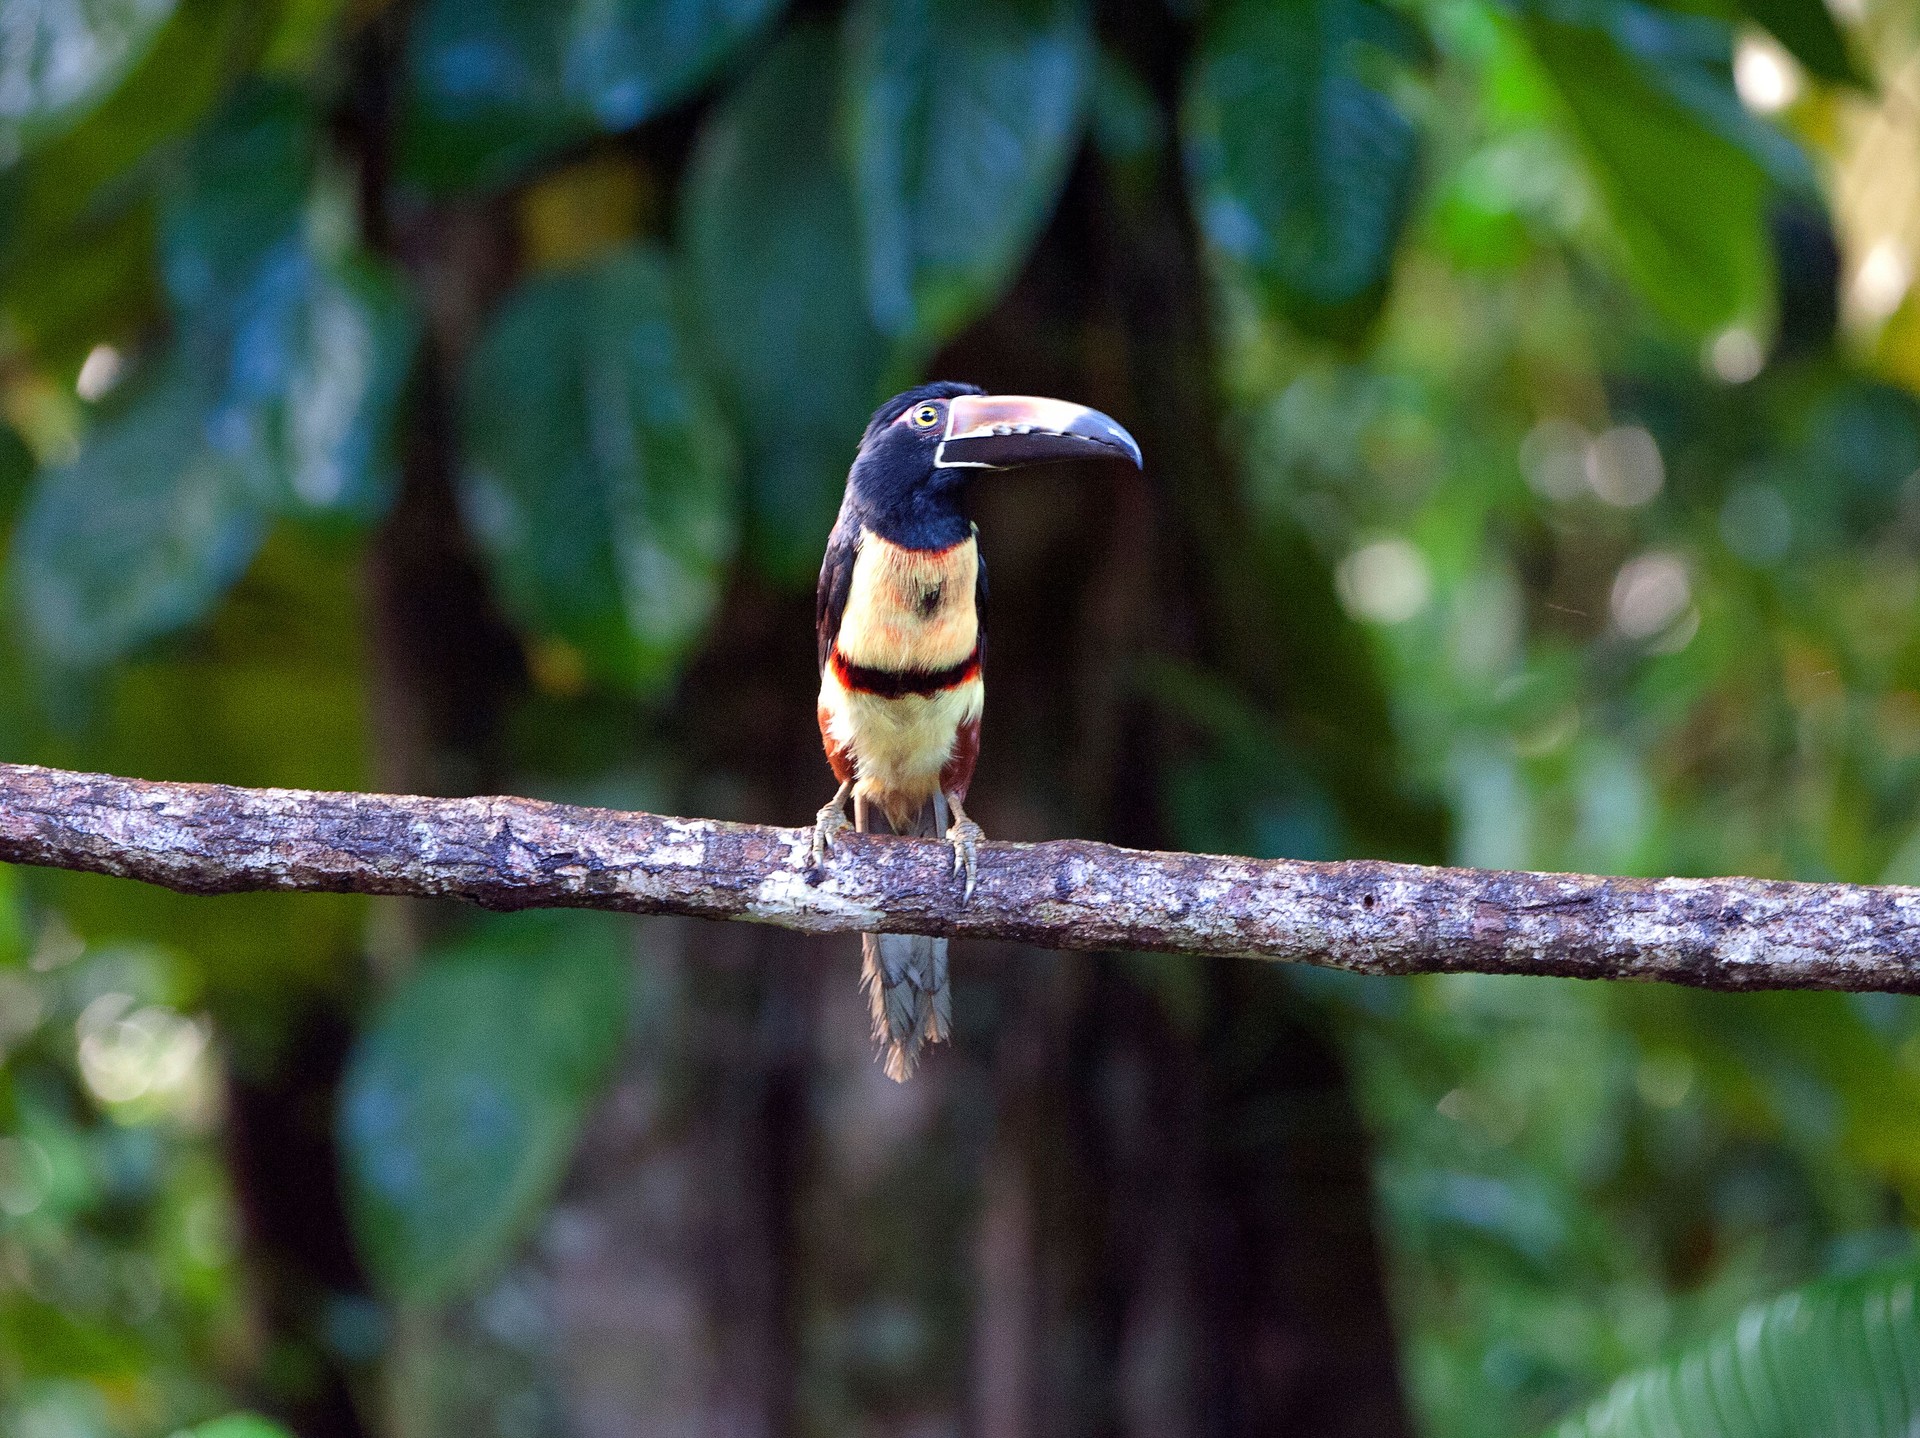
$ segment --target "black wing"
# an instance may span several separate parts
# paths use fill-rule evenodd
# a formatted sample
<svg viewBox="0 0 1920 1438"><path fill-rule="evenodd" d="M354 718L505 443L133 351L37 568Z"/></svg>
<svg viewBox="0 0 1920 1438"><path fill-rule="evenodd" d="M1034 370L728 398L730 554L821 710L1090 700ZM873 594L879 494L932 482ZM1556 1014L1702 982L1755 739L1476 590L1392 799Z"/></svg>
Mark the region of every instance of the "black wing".
<svg viewBox="0 0 1920 1438"><path fill-rule="evenodd" d="M824 670L844 614L850 588L857 546L854 535L837 524L829 539L818 582L816 602L816 624L819 667Z"/></svg>
<svg viewBox="0 0 1920 1438"><path fill-rule="evenodd" d="M988 586L984 552L980 545L977 524L970 524L970 530L976 546L977 565L976 586L976 641L981 658L984 662L985 626L985 612Z"/></svg>

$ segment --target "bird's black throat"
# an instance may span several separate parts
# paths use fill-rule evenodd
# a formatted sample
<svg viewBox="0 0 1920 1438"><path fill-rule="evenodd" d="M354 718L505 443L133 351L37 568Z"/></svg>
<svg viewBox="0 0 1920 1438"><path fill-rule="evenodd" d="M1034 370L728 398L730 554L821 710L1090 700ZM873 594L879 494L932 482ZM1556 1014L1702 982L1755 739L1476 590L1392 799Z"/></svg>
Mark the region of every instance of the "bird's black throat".
<svg viewBox="0 0 1920 1438"><path fill-rule="evenodd" d="M885 434L862 450L851 471L842 517L901 547L922 551L944 549L968 539L972 529L965 511L965 496L974 471L934 467L932 447L904 434Z"/></svg>

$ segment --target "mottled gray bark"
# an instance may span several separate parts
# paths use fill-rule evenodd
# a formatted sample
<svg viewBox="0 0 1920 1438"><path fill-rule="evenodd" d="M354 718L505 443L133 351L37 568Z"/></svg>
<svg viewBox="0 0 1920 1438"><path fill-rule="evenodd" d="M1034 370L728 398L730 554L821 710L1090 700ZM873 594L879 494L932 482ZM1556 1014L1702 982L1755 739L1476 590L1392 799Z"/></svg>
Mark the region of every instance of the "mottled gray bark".
<svg viewBox="0 0 1920 1438"><path fill-rule="evenodd" d="M0 764L0 860L117 875L188 892L327 891L462 899L488 908L573 907L756 921L814 934L883 929L1009 940L1053 948L1145 950L1300 961L1367 973L1478 972L1660 980L1714 988L1778 987L1920 991L1920 889L1733 879L1630 879L1435 868L1367 861L1316 863L1138 851L1085 842L985 845L976 893L967 900L944 843L845 834L841 852L823 868L804 867L808 831L582 808L516 798L419 798L150 782Z"/></svg>

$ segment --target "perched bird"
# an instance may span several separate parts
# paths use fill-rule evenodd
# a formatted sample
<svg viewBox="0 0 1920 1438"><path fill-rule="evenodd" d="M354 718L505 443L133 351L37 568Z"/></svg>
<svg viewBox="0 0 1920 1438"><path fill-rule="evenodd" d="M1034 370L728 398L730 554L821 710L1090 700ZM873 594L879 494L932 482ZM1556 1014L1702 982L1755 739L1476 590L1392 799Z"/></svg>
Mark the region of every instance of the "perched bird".
<svg viewBox="0 0 1920 1438"><path fill-rule="evenodd" d="M1108 455L1142 465L1141 450L1125 429L1103 413L1055 399L987 395L975 386L946 382L911 389L879 407L860 442L820 574L816 610L820 675L818 723L839 790L817 816L807 860L817 867L834 849L852 797L855 829L866 833L876 809L895 834L948 837L969 898L975 886L981 832L962 807L978 756L983 702L981 608L986 572L964 504L970 482L978 473L1049 461ZM888 1076L902 1082L912 1073L923 1043L947 1038L951 1023L946 939L923 936L863 934L863 981Z"/></svg>

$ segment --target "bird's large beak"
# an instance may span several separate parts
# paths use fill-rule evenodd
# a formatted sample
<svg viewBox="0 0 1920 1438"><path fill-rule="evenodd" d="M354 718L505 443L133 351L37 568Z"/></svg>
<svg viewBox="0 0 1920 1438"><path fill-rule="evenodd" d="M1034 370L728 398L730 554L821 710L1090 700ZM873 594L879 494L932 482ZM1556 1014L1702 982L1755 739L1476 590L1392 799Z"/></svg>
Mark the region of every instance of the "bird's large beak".
<svg viewBox="0 0 1920 1438"><path fill-rule="evenodd" d="M1073 403L1042 397L958 395L949 402L947 428L936 453L935 467L997 469L1050 461L1095 457L1124 458L1143 468L1141 448L1126 430L1106 414Z"/></svg>

